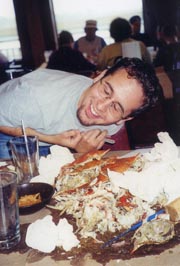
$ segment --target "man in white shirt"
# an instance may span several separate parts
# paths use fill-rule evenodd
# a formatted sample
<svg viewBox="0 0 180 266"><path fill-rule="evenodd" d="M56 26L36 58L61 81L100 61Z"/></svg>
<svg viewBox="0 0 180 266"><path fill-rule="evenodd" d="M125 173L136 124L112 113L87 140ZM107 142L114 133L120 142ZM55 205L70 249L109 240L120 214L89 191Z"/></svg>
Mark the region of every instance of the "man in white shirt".
<svg viewBox="0 0 180 266"><path fill-rule="evenodd" d="M87 77L55 70L43 69L36 70L19 78L6 82L0 86L0 158L7 157L8 151L7 147L9 139L13 136L18 136L22 135L21 123L22 119L26 127L26 134L29 136L35 135L39 137L40 143L40 148L45 148L51 144L56 144L72 148L79 152L89 151L95 148L99 149L103 146L106 136L116 134L127 119L130 119L148 107L153 105L157 101L159 93L159 84L152 66L145 63L138 59L132 59L124 58L119 61L111 68L102 72L94 80Z"/></svg>

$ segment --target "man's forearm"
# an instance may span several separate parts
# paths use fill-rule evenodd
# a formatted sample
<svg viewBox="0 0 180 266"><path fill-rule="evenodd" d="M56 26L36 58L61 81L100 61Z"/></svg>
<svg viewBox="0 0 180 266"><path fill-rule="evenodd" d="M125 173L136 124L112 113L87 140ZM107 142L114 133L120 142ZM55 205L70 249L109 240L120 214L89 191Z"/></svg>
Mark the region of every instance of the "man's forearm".
<svg viewBox="0 0 180 266"><path fill-rule="evenodd" d="M15 136L19 136L23 135L23 131L21 127L12 127L4 126L0 126L0 132L5 134ZM50 140L51 142L51 136L42 134L31 128L26 128L25 131L26 131L26 135L29 136L38 136L39 140L42 141L46 142L51 143Z"/></svg>
<svg viewBox="0 0 180 266"><path fill-rule="evenodd" d="M22 133L22 128L20 127L12 127L4 126L0 126L0 132L8 135L16 136L20 136L24 133Z"/></svg>
<svg viewBox="0 0 180 266"><path fill-rule="evenodd" d="M31 128L27 128L25 129L26 131L27 136L37 136L40 141L45 142L51 144L56 144L56 142L54 138L53 139L53 135L49 135L41 133Z"/></svg>
<svg viewBox="0 0 180 266"><path fill-rule="evenodd" d="M64 145L63 141L59 134L58 140L56 139L58 138L54 137L58 135L49 135L41 133L32 128L27 127L25 130L27 136L37 136L39 140L40 141L45 142L51 144L55 144ZM23 131L21 127L16 127L0 126L0 132L8 135L17 136L21 136L23 135Z"/></svg>
<svg viewBox="0 0 180 266"><path fill-rule="evenodd" d="M81 138L81 134L79 130L68 130L66 131L58 133L60 134L47 135L49 134L44 134L35 130L35 129L27 127L25 130L27 136L37 136L39 140L39 141L44 142L51 144L55 144L71 148L75 148L77 144L80 140ZM0 126L0 132L2 132L2 133L14 136L19 136L23 135L23 131L21 127L12 127Z"/></svg>

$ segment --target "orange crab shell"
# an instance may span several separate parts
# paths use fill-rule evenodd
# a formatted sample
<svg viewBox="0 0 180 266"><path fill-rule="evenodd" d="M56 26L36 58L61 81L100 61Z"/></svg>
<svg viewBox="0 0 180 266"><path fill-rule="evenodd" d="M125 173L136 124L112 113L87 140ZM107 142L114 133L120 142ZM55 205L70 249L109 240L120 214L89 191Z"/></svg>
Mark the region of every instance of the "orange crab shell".
<svg viewBox="0 0 180 266"><path fill-rule="evenodd" d="M126 171L128 169L134 164L137 159L139 155L135 155L135 156L124 158L119 158L113 157L115 158L111 157L113 158L107 158L107 162L105 166L107 168L111 170L112 171L113 171L117 172L122 173Z"/></svg>
<svg viewBox="0 0 180 266"><path fill-rule="evenodd" d="M68 167L72 167L78 165L82 165L86 163L95 160L93 159L100 160L108 151L109 153L109 149L107 150L93 150L90 152L88 152L82 155L73 161L72 163L68 164Z"/></svg>
<svg viewBox="0 0 180 266"><path fill-rule="evenodd" d="M60 176L63 177L63 175L67 175L68 174L71 176L81 175L82 172L87 171L87 172L94 168L98 168L97 169L98 174L96 175L87 182L81 185L65 191L59 192L60 193L71 193L76 191L80 189L85 189L85 190L97 185L101 182L109 182L108 171L106 170L110 169L110 170L122 173L131 167L138 157L138 155L132 157L122 158L116 157L112 157L102 158L109 150L104 151L102 150L94 150L92 151L84 154L72 162L62 167L61 170Z"/></svg>

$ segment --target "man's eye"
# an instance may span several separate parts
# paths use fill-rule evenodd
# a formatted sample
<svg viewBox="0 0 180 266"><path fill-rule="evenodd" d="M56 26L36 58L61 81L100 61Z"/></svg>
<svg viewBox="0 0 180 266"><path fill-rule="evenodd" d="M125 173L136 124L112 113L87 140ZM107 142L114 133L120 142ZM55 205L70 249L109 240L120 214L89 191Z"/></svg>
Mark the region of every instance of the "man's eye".
<svg viewBox="0 0 180 266"><path fill-rule="evenodd" d="M121 112L122 114L122 111L118 103L113 103L114 110L118 112Z"/></svg>
<svg viewBox="0 0 180 266"><path fill-rule="evenodd" d="M106 86L104 86L104 92L106 96L110 96L111 94L111 90Z"/></svg>

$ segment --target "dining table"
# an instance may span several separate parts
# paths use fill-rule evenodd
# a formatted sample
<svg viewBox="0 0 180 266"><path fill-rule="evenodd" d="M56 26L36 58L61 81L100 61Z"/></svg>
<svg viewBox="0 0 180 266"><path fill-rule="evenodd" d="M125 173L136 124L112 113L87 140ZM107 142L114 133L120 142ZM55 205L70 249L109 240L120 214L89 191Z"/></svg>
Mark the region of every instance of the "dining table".
<svg viewBox="0 0 180 266"><path fill-rule="evenodd" d="M23 265L28 266L71 266L111 266L150 266L154 265L161 266L180 266L180 238L178 243L174 245L169 245L160 252L159 251L152 254L144 253L138 256L134 255L126 259L116 256L115 259L112 258L106 262L107 261L101 262L95 260L88 251L80 260L75 260L70 257L65 259L60 259L56 256L55 252L51 253L44 253L34 250L26 245L25 240L26 233L28 225L34 222L38 219L42 219L44 217L49 214L53 215L51 209L46 206L41 209L33 213L27 214L20 214L21 241L16 247L11 250L0 251L0 265L5 266L19 266ZM136 154L140 152L144 152L146 149L139 150L127 151L115 151L109 152L109 155L127 156L131 156L132 154ZM118 248L121 249L121 246ZM108 249L105 251L108 252Z"/></svg>

